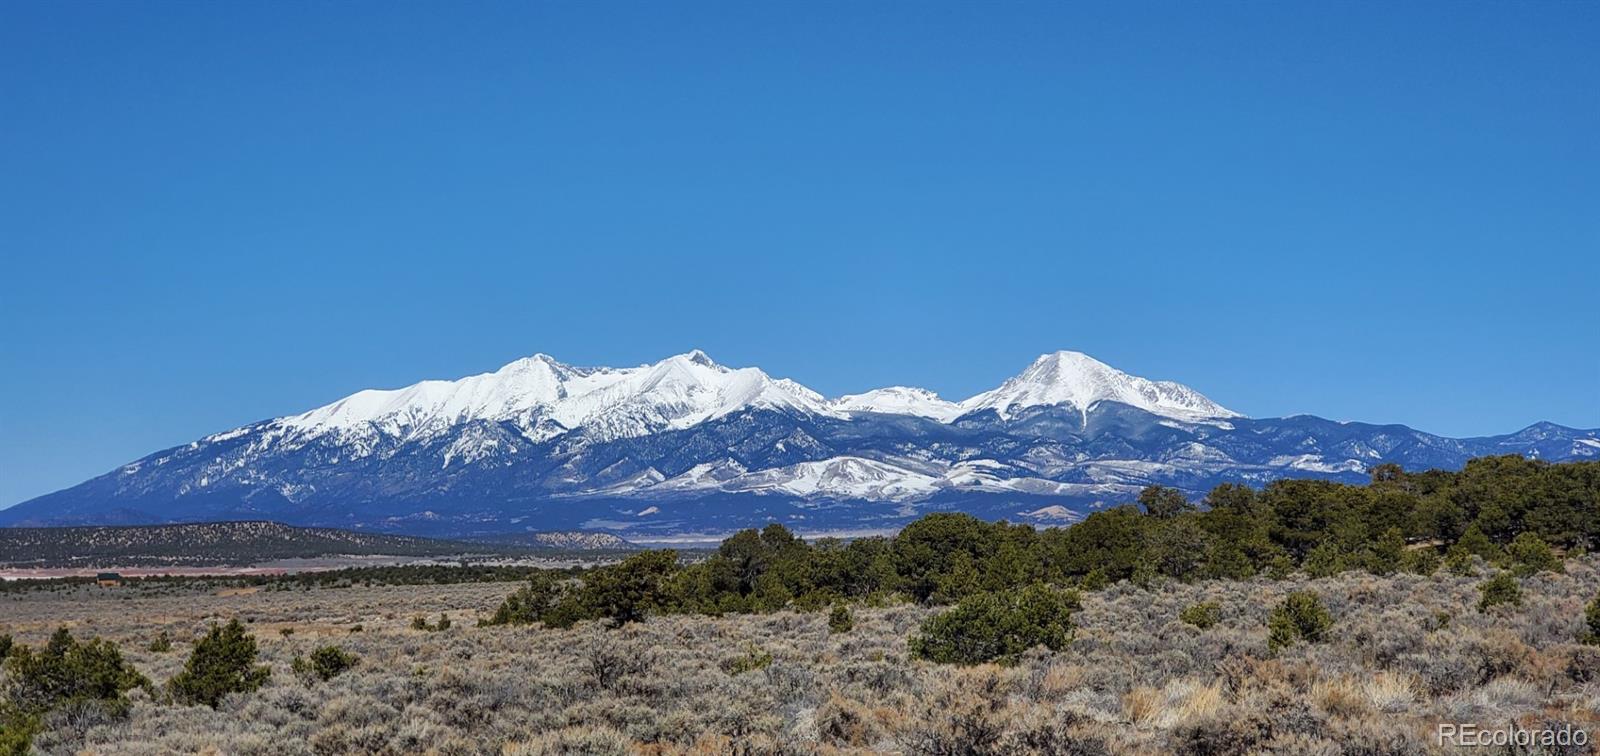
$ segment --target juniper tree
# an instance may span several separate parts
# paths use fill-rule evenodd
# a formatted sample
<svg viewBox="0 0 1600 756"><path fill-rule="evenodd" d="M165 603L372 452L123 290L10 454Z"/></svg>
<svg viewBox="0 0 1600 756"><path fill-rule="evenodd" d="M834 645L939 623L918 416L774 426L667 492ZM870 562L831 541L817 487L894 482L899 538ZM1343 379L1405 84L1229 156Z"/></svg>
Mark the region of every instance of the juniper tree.
<svg viewBox="0 0 1600 756"><path fill-rule="evenodd" d="M1520 606L1522 599L1520 586L1510 572L1501 571L1480 585L1480 600L1478 604L1478 611L1483 612L1494 606L1505 604Z"/></svg>
<svg viewBox="0 0 1600 756"><path fill-rule="evenodd" d="M1533 532L1523 532L1517 536L1507 548L1507 554L1514 564L1517 572L1522 575L1531 575L1539 572L1548 571L1558 572L1562 571L1561 561L1546 542Z"/></svg>
<svg viewBox="0 0 1600 756"><path fill-rule="evenodd" d="M664 589L669 579L677 567L677 553L672 550L652 550L635 555L618 564L595 570L588 575L583 590L584 603L597 614L610 620L614 627L644 619L649 613L662 607L668 594Z"/></svg>
<svg viewBox="0 0 1600 756"><path fill-rule="evenodd" d="M1319 597L1314 593L1303 591L1289 594L1273 611L1269 619L1269 650L1276 651L1298 642L1317 643L1324 641L1333 622L1331 615Z"/></svg>
<svg viewBox="0 0 1600 756"><path fill-rule="evenodd" d="M1185 511L1191 510L1193 507L1182 493L1176 489L1155 485L1144 487L1139 495L1138 502L1149 516L1164 519L1172 518Z"/></svg>
<svg viewBox="0 0 1600 756"><path fill-rule="evenodd" d="M908 643L911 656L941 663L974 664L996 661L1009 664L1030 648L1041 645L1053 650L1060 650L1070 641L1073 632L1072 615L1081 607L1076 592L1058 590L1039 583L1019 590L978 593L962 601L952 609L925 621Z"/></svg>
<svg viewBox="0 0 1600 756"><path fill-rule="evenodd" d="M197 642L183 669L167 683L174 700L187 705L203 704L215 709L229 693L250 692L259 688L270 676L270 667L256 665L257 643L236 618L224 626L212 625L206 636Z"/></svg>

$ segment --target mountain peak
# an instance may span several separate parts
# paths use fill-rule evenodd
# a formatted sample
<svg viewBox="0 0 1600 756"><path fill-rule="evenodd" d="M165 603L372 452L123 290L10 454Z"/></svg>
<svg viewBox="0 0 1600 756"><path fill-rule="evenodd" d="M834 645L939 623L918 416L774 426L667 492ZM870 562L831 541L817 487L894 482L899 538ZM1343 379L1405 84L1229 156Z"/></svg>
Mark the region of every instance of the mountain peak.
<svg viewBox="0 0 1600 756"><path fill-rule="evenodd" d="M1240 416L1184 385L1168 381L1154 381L1128 374L1081 352L1064 350L1041 355L1020 374L1010 379L994 390L977 395L961 403L961 407L967 412L991 409L1002 417L1009 417L1013 407L1067 405L1085 413L1094 405L1103 401L1114 401L1136 407L1158 415L1183 420Z"/></svg>
<svg viewBox="0 0 1600 756"><path fill-rule="evenodd" d="M1058 382L1097 382L1114 381L1128 375L1082 352L1065 350L1042 354L1025 370L1021 377L1037 381Z"/></svg>
<svg viewBox="0 0 1600 756"><path fill-rule="evenodd" d="M493 373L497 375L504 375L535 370L547 369L551 371L559 371L570 370L569 366L544 353L537 353L529 357L520 358L506 364Z"/></svg>
<svg viewBox="0 0 1600 756"><path fill-rule="evenodd" d="M678 356L687 360L693 363L708 367L716 366L716 363L703 351L697 348Z"/></svg>

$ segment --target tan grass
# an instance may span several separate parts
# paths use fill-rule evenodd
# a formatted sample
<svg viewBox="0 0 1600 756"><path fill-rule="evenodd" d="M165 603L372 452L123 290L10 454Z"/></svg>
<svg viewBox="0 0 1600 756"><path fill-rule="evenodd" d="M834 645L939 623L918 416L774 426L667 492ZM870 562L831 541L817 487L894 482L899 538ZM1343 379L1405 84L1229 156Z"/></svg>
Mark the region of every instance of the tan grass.
<svg viewBox="0 0 1600 756"><path fill-rule="evenodd" d="M1361 688L1370 706L1380 712L1393 713L1404 711L1416 701L1418 696L1418 686L1413 676L1387 671L1381 671L1362 681Z"/></svg>
<svg viewBox="0 0 1600 756"><path fill-rule="evenodd" d="M1332 679L1318 681L1311 686L1310 699L1316 707L1330 716L1347 718L1363 716L1371 710L1371 704L1359 680L1345 676Z"/></svg>

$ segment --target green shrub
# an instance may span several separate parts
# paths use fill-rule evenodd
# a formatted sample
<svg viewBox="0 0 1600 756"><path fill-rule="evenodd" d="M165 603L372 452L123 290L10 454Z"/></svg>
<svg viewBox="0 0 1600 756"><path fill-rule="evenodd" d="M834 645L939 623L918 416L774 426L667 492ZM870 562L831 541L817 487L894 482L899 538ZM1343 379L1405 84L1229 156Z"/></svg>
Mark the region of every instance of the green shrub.
<svg viewBox="0 0 1600 756"><path fill-rule="evenodd" d="M1102 590L1110 583L1105 569L1096 567L1083 576L1079 582L1079 586L1082 590L1091 592Z"/></svg>
<svg viewBox="0 0 1600 756"><path fill-rule="evenodd" d="M1324 641L1333 622L1331 615L1319 597L1311 592L1303 591L1289 594L1273 611L1269 619L1269 649L1275 652L1298 642L1317 643Z"/></svg>
<svg viewBox="0 0 1600 756"><path fill-rule="evenodd" d="M411 628L417 630L428 631L432 629L432 628L425 616L419 614L413 617L411 623Z"/></svg>
<svg viewBox="0 0 1600 756"><path fill-rule="evenodd" d="M957 551L952 555L947 570L930 574L935 589L929 597L929 602L937 604L952 604L981 590L981 577L975 560L966 551Z"/></svg>
<svg viewBox="0 0 1600 756"><path fill-rule="evenodd" d="M1445 561L1445 567L1453 575L1464 577L1476 576L1476 569L1473 558L1474 554L1466 548L1458 544L1447 550Z"/></svg>
<svg viewBox="0 0 1600 756"><path fill-rule="evenodd" d="M1503 604L1509 604L1515 606L1520 606L1522 599L1520 586L1510 573L1502 571L1479 586L1481 596L1478 605L1479 612L1485 612L1491 607Z"/></svg>
<svg viewBox="0 0 1600 756"><path fill-rule="evenodd" d="M1379 575L1390 575L1401 566L1406 554L1406 542L1402 531L1397 527L1391 527L1370 547L1366 556L1366 567L1369 572Z"/></svg>
<svg viewBox="0 0 1600 756"><path fill-rule="evenodd" d="M163 630L151 642L148 647L148 650L153 653L165 653L171 651L172 645L170 636L167 632Z"/></svg>
<svg viewBox="0 0 1600 756"><path fill-rule="evenodd" d="M1279 581L1287 579L1294 572L1294 561L1287 556L1282 554L1278 554L1269 559L1265 572L1270 579Z"/></svg>
<svg viewBox="0 0 1600 756"><path fill-rule="evenodd" d="M814 590L808 591L794 599L792 606L797 611L809 613L819 611L839 601L841 597L835 592L827 590Z"/></svg>
<svg viewBox="0 0 1600 756"><path fill-rule="evenodd" d="M8 633L0 633L0 662L3 662L10 652L14 645L13 637Z"/></svg>
<svg viewBox="0 0 1600 756"><path fill-rule="evenodd" d="M35 715L25 715L15 711L10 707L0 703L0 756L27 756L32 750L32 741L40 729L39 717Z"/></svg>
<svg viewBox="0 0 1600 756"><path fill-rule="evenodd" d="M1240 546L1223 541L1215 541L1209 546L1203 576L1215 579L1240 580L1248 579L1257 573L1256 565Z"/></svg>
<svg viewBox="0 0 1600 756"><path fill-rule="evenodd" d="M863 601L866 606L879 609L886 608L893 605L905 602L909 599L904 594L886 591L875 591L867 595Z"/></svg>
<svg viewBox="0 0 1600 756"><path fill-rule="evenodd" d="M102 639L78 641L63 627L55 632L45 647L37 651L23 645L10 643L10 636L4 636L5 697L0 700L0 754L25 754L29 752L33 737L39 732L42 718L53 710L64 707L93 706L115 718L125 716L130 705L125 693L137 687L150 689L151 683L123 659L115 644Z"/></svg>
<svg viewBox="0 0 1600 756"><path fill-rule="evenodd" d="M1076 591L1061 591L1038 583L1019 590L975 594L965 599L952 609L925 621L917 634L909 640L909 649L913 657L940 663L975 664L993 661L1013 662L1025 651L1039 645L1058 651L1071 640L1073 629L1071 615L1081 607Z"/></svg>
<svg viewBox="0 0 1600 756"><path fill-rule="evenodd" d="M445 613L441 613L438 620L431 629L435 631L441 631L449 629L452 624L450 619Z"/></svg>
<svg viewBox="0 0 1600 756"><path fill-rule="evenodd" d="M1345 569L1345 564L1342 554L1336 545L1329 540L1319 544L1308 552L1303 564L1303 568L1310 577L1317 578L1329 577L1339 573Z"/></svg>
<svg viewBox="0 0 1600 756"><path fill-rule="evenodd" d="M575 593L569 592L540 618L542 623L546 628L561 629L570 628L579 621L592 618L592 612L583 605L581 598Z"/></svg>
<svg viewBox="0 0 1600 756"><path fill-rule="evenodd" d="M1516 567L1516 571L1521 575L1530 575L1544 571L1561 572L1563 568L1561 561L1546 542L1533 532L1523 532L1517 536L1507 548L1508 555Z"/></svg>
<svg viewBox="0 0 1600 756"><path fill-rule="evenodd" d="M207 635L197 642L183 669L168 682L168 688L174 700L187 705L203 704L215 709L224 697L231 693L251 692L259 688L270 675L270 667L256 666L257 644L254 637L246 633L242 624L235 618L224 626L212 625Z"/></svg>
<svg viewBox="0 0 1600 756"><path fill-rule="evenodd" d="M846 606L837 604L830 613L828 620L828 625L831 633L845 633L851 631L854 626L853 612Z"/></svg>
<svg viewBox="0 0 1600 756"><path fill-rule="evenodd" d="M1457 541L1456 546L1469 554L1478 556L1489 562L1494 562L1501 556L1502 552L1486 535L1478 523L1475 522L1469 525Z"/></svg>
<svg viewBox="0 0 1600 756"><path fill-rule="evenodd" d="M560 597L559 585L551 573L541 572L532 576L528 583L509 595L496 610L493 616L479 623L484 626L513 625L525 625L540 621L556 604Z"/></svg>
<svg viewBox="0 0 1600 756"><path fill-rule="evenodd" d="M303 679L308 680L314 678L327 681L354 667L359 661L359 657L336 646L328 645L315 649L309 657L295 656L291 664L292 670Z"/></svg>
<svg viewBox="0 0 1600 756"><path fill-rule="evenodd" d="M1144 590L1151 590L1155 588L1162 577L1160 572L1149 561L1141 560L1135 565L1128 581Z"/></svg>
<svg viewBox="0 0 1600 756"><path fill-rule="evenodd" d="M671 549L638 553L619 564L597 569L587 575L583 591L584 603L599 616L609 619L613 627L644 619L648 614L661 608L667 601L666 583L677 569L677 553Z"/></svg>
<svg viewBox="0 0 1600 756"><path fill-rule="evenodd" d="M771 665L774 659L772 654L751 643L744 654L724 663L724 668L730 675L736 675L765 668Z"/></svg>
<svg viewBox="0 0 1600 756"><path fill-rule="evenodd" d="M1586 605L1584 614L1585 630L1580 636L1581 642L1591 645L1600 645L1600 595L1598 595Z"/></svg>
<svg viewBox="0 0 1600 756"><path fill-rule="evenodd" d="M908 524L892 541L893 560L892 567L898 574L896 582L919 602L930 601L942 582L946 591L960 587L958 578L965 568L957 566L961 561L972 567L976 559L993 551L993 529L986 523L966 513L939 512L928 515Z"/></svg>
<svg viewBox="0 0 1600 756"><path fill-rule="evenodd" d="M58 629L43 648L37 651L19 644L10 649L4 665L9 681L7 702L25 714L40 714L63 704L87 701L106 703L119 712L127 706L126 692L137 687L149 687L149 681L122 658L119 649L109 641L97 638L86 641L76 640L65 627Z"/></svg>
<svg viewBox="0 0 1600 756"><path fill-rule="evenodd" d="M1221 619L1221 610L1219 605L1213 602L1202 602L1187 607L1180 612L1179 620L1202 630L1215 626Z"/></svg>
<svg viewBox="0 0 1600 756"><path fill-rule="evenodd" d="M1401 567L1404 571L1423 576L1430 576L1437 572L1440 566L1440 560L1436 551L1431 546L1407 551L1401 560Z"/></svg>

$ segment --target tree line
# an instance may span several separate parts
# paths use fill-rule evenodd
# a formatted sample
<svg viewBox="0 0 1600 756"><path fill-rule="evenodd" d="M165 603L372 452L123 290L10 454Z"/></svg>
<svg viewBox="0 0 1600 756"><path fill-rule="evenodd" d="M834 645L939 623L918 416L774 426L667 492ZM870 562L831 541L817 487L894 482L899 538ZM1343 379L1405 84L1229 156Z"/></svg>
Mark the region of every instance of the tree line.
<svg viewBox="0 0 1600 756"><path fill-rule="evenodd" d="M803 540L779 523L740 532L725 540L709 558L682 565L675 551L645 551L615 565L588 570L575 580L570 573L539 572L483 623L567 626L584 619L606 619L621 625L655 612L716 614L772 611L784 608L818 610L842 602L887 602L898 598L946 605L980 593L1006 591L1034 584L1093 590L1112 582L1283 577L1300 570L1318 577L1356 568L1382 574L1402 570L1428 574L1442 567L1466 573L1480 560L1529 572L1560 564L1558 553L1573 554L1593 548L1600 536L1600 462L1551 463L1510 455L1472 459L1460 471L1407 472L1392 463L1373 468L1370 482L1359 485L1320 480L1277 480L1259 488L1223 483L1195 502L1170 487L1148 486L1134 502L1097 511L1068 527L1042 529L1004 522L986 522L962 513L934 513L914 521L893 537Z"/></svg>

